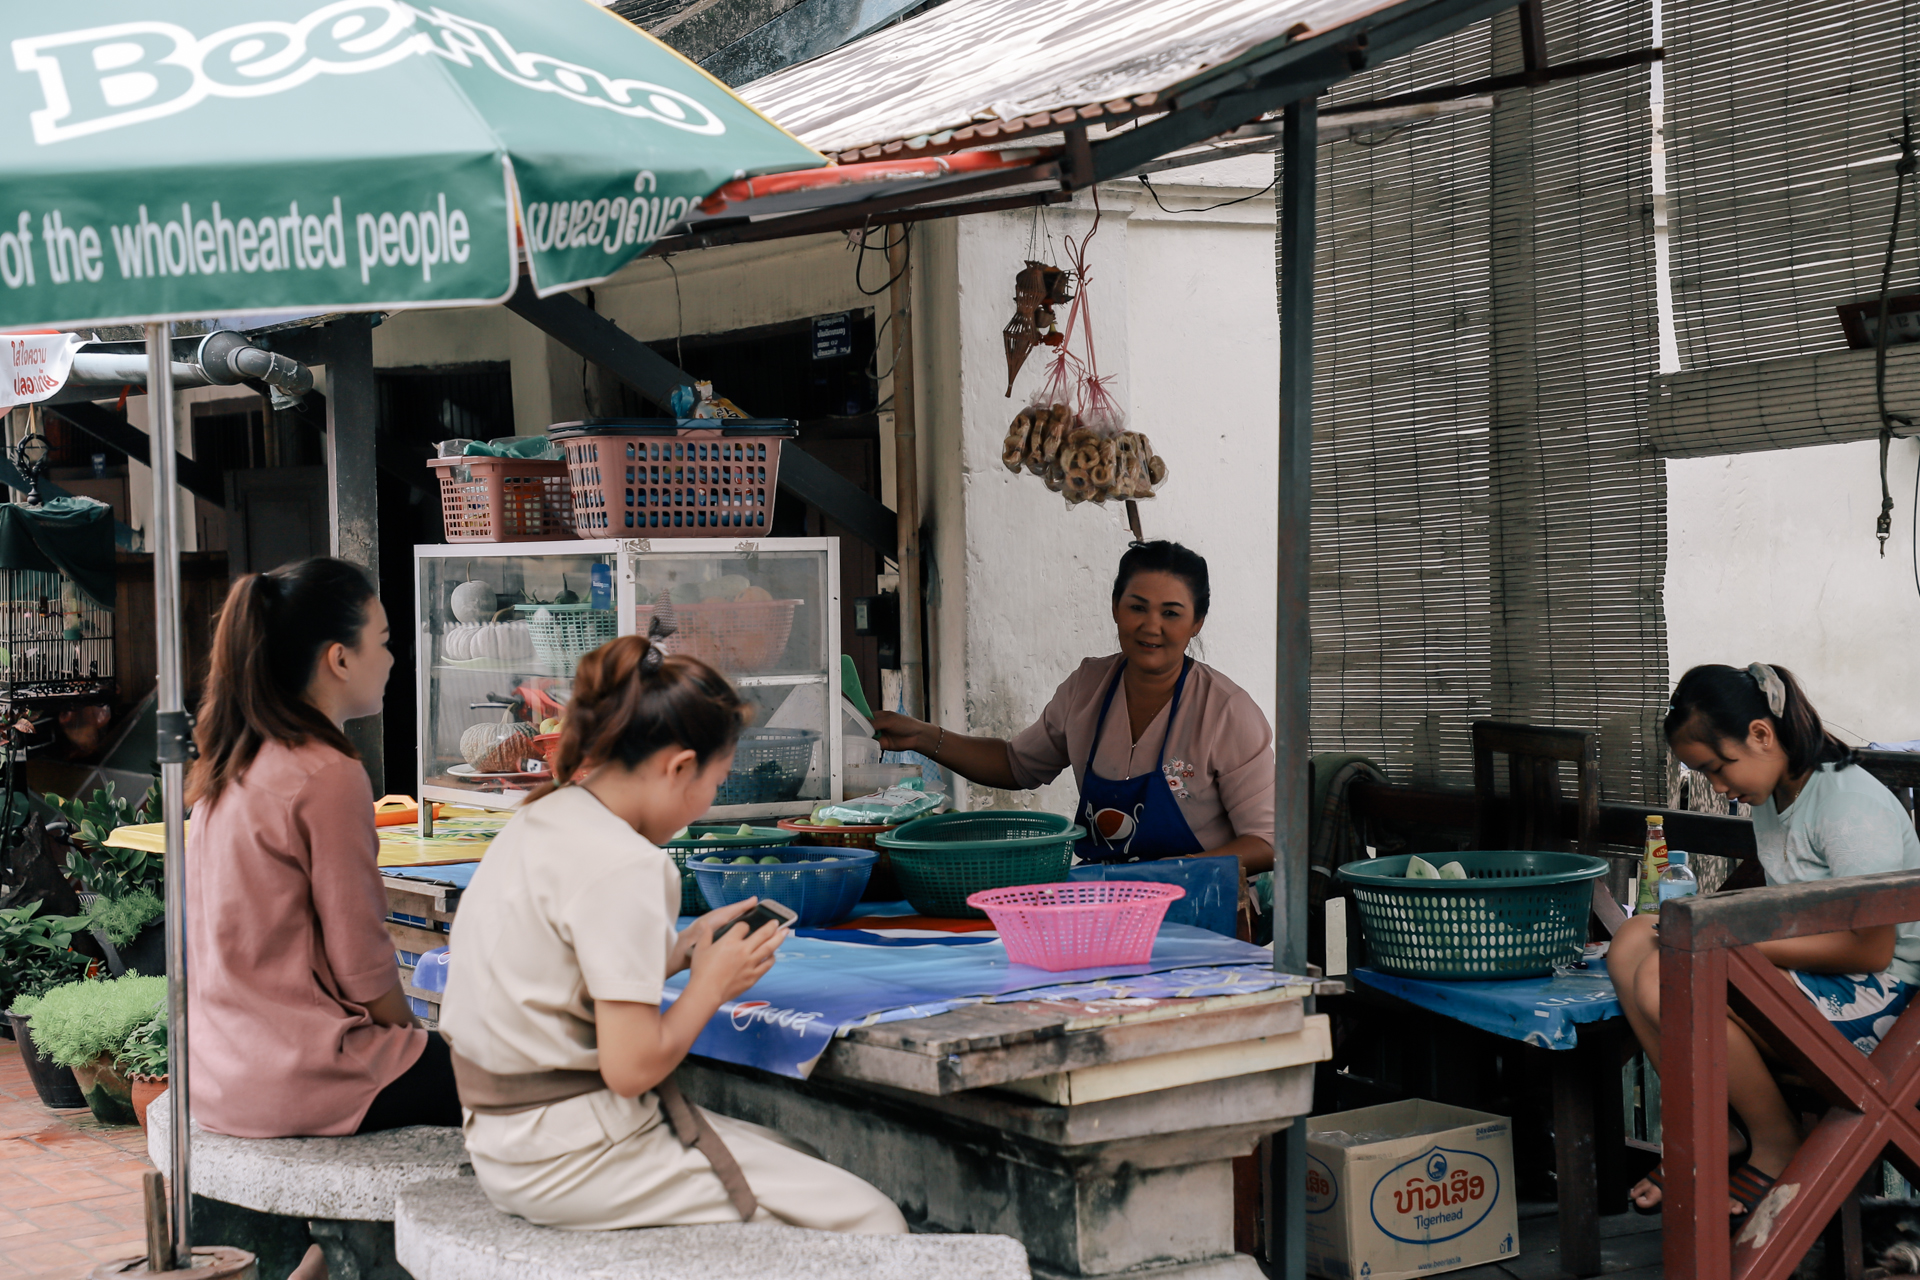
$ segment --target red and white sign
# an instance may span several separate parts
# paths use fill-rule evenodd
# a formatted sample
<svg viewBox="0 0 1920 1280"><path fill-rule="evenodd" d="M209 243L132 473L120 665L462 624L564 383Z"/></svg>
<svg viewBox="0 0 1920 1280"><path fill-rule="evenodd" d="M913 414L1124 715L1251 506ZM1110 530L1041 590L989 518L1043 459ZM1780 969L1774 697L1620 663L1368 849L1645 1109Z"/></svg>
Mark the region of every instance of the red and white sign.
<svg viewBox="0 0 1920 1280"><path fill-rule="evenodd" d="M32 334L0 334L0 413L19 405L46 400L66 384L74 353L85 341L68 333L36 333Z"/></svg>

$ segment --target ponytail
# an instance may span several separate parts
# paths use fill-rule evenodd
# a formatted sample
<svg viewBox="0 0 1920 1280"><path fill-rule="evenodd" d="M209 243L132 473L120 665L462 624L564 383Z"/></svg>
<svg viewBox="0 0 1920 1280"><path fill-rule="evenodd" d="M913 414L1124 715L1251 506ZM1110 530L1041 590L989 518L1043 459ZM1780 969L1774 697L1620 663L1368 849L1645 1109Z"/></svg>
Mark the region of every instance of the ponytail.
<svg viewBox="0 0 1920 1280"><path fill-rule="evenodd" d="M572 694L552 762L554 779L529 794L529 804L568 784L582 768L617 760L629 769L664 748L690 748L702 767L734 746L750 710L733 686L707 663L688 655L669 655L646 637L624 636L605 643L581 659L575 671Z"/></svg>
<svg viewBox="0 0 1920 1280"><path fill-rule="evenodd" d="M247 770L264 742L277 741L296 748L312 738L357 759L357 753L341 731L305 698L323 650L335 643L358 647L375 590L359 568L335 558L315 558L269 572L245 576L232 585L218 619L208 679L198 712L195 739L199 754L188 781L188 801L211 803Z"/></svg>
<svg viewBox="0 0 1920 1280"><path fill-rule="evenodd" d="M1789 775L1797 777L1822 764L1833 763L1842 768L1854 763L1853 749L1826 730L1818 714L1790 671L1777 665L1756 663L1744 668L1715 664L1697 666L1686 672L1673 693L1663 729L1669 742L1683 738L1715 747L1723 738L1745 743L1754 720L1770 720L1785 753Z"/></svg>

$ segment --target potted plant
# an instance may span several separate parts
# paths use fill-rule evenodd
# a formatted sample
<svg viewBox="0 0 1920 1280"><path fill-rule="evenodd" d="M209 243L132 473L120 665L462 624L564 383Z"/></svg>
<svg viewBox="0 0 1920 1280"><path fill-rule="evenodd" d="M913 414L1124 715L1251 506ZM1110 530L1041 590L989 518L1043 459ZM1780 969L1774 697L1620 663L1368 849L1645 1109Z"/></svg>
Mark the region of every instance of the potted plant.
<svg viewBox="0 0 1920 1280"><path fill-rule="evenodd" d="M118 898L99 897L87 909L87 926L112 944L124 971L152 976L166 973L164 925L165 902L154 892L142 887Z"/></svg>
<svg viewBox="0 0 1920 1280"><path fill-rule="evenodd" d="M68 847L65 868L80 888L93 922L113 943L124 968L150 976L165 973L164 906L164 856L139 849L110 847L106 842L116 828L158 820L161 806L158 782L152 785L138 807L117 795L111 781L86 800L47 794L44 800L64 818Z"/></svg>
<svg viewBox="0 0 1920 1280"><path fill-rule="evenodd" d="M166 1089L169 1066L168 1013L164 1003L152 1017L129 1034L118 1056L116 1065L131 1084L131 1103L138 1122L144 1130L147 1124L146 1112L150 1102Z"/></svg>
<svg viewBox="0 0 1920 1280"><path fill-rule="evenodd" d="M129 975L120 978L72 983L48 991L33 1007L28 1026L41 1052L58 1065L70 1068L94 1115L101 1123L136 1124L130 1082L116 1069L115 1060L131 1033L152 1019L166 1000L166 978Z"/></svg>
<svg viewBox="0 0 1920 1280"><path fill-rule="evenodd" d="M86 925L84 918L42 914L42 903L31 903L21 907L0 909L0 1010L20 1047L23 1061L43 1105L55 1109L71 1109L86 1105L70 1073L46 1058L33 1041L26 1019L32 1005L45 991L83 977L89 962L69 949L73 935Z"/></svg>

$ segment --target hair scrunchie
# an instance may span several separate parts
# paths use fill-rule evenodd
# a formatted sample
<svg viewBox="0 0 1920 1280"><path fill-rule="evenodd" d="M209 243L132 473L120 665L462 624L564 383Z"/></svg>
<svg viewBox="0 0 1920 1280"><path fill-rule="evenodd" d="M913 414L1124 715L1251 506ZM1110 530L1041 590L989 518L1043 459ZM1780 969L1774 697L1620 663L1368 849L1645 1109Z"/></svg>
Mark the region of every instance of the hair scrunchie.
<svg viewBox="0 0 1920 1280"><path fill-rule="evenodd" d="M677 620L669 590L663 590L653 603L647 633L649 647L640 660L640 669L645 674L652 674L660 669L666 655L661 643L677 631Z"/></svg>
<svg viewBox="0 0 1920 1280"><path fill-rule="evenodd" d="M1748 665L1747 672L1765 697L1770 714L1777 719L1784 714L1786 694L1785 684L1771 666L1757 662Z"/></svg>

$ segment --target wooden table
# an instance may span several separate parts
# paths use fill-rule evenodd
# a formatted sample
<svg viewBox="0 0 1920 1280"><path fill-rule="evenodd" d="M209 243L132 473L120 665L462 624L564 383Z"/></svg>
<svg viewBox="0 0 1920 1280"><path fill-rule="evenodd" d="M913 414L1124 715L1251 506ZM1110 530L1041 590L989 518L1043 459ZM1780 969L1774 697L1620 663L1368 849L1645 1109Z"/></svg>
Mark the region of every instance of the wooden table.
<svg viewBox="0 0 1920 1280"><path fill-rule="evenodd" d="M1233 1159L1312 1109L1313 1064L1330 1056L1327 1019L1307 1012L1315 987L1303 984L1259 993L1209 998L1093 1002L1016 1001L967 1007L933 1017L856 1028L834 1042L806 1082L692 1057L676 1073L688 1095L714 1111L768 1125L809 1143L829 1160L866 1178L899 1203L916 1230L1001 1232L1024 1242L1036 1277L1175 1276L1188 1280L1260 1280L1255 1260L1233 1252Z"/></svg>
<svg viewBox="0 0 1920 1280"><path fill-rule="evenodd" d="M1007 1002L969 1006L931 1017L858 1027L833 1041L806 1082L702 1058L688 1058L675 1075L688 1096L713 1111L763 1124L808 1143L830 1161L858 1174L895 1199L917 1230L1007 1233L1027 1246L1036 1277L1179 1277L1183 1280L1262 1280L1254 1259L1234 1252L1232 1161L1312 1109L1314 1064L1331 1055L1327 1018L1308 1012L1312 997L1342 991L1341 983L1302 983L1262 992L1198 998ZM461 891L403 877L388 877L389 932L398 950L415 954L446 945ZM405 990L437 1015L439 994L416 989L403 966Z"/></svg>

